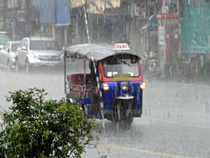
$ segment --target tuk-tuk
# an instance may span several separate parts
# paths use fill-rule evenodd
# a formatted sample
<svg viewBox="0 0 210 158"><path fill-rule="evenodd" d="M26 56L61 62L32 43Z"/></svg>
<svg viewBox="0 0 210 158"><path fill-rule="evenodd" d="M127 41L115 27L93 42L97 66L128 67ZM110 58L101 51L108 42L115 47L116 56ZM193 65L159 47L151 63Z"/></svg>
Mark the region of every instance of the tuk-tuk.
<svg viewBox="0 0 210 158"><path fill-rule="evenodd" d="M142 111L142 103L143 89L145 88L145 84L143 81L140 60L141 59L138 55L134 54L126 43L118 43L114 45L102 44L87 44L75 45L67 47L64 51L64 74L65 90L66 98L68 102L77 103L81 104L83 109L85 110L88 117L92 117L102 119L107 119L117 123L124 128L130 128L134 117L141 117ZM71 68L71 64L67 64L73 61L71 60L82 60L84 70L80 73L72 73L71 71L67 72L67 68Z"/></svg>

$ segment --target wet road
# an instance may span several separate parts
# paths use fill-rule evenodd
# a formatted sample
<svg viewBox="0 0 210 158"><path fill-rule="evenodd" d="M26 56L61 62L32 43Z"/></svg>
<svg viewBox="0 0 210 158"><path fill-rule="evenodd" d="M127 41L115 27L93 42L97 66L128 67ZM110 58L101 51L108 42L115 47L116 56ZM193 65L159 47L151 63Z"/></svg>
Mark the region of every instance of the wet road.
<svg viewBox="0 0 210 158"><path fill-rule="evenodd" d="M105 131L99 134L100 133L93 132L101 138L96 149L92 147L87 148L87 153L82 156L85 158L96 158L105 155L109 158L142 158L183 157L191 157L210 158L210 116L209 109L210 97L209 85L192 85L180 83L169 83L158 81L145 81L148 85L144 91L144 106L142 118L135 118L133 125L131 130L117 132L116 127L111 121L105 121ZM64 86L62 69L49 72L49 71L41 69L32 73L26 74L23 71L19 73L9 72L3 69L0 73L0 111L3 109L7 109L10 104L5 101L5 95L8 95L8 91L13 91L21 89L26 89L35 87L40 88L44 88L48 93L47 99L58 99L65 96L64 93ZM78 71L78 65L72 65L72 71ZM98 120L98 124L102 124L102 120Z"/></svg>

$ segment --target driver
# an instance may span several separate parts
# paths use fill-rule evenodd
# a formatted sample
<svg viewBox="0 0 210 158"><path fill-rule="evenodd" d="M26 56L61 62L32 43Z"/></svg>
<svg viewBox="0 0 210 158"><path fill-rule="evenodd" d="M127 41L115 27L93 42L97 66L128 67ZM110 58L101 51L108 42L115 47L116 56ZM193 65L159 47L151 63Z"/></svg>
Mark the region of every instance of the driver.
<svg viewBox="0 0 210 158"><path fill-rule="evenodd" d="M91 78L95 86L97 84L96 79L97 74L95 73L95 69L93 63L92 59L91 61L90 59L89 65L91 76ZM95 64L96 64L96 63L95 62ZM96 67L97 69L97 66Z"/></svg>

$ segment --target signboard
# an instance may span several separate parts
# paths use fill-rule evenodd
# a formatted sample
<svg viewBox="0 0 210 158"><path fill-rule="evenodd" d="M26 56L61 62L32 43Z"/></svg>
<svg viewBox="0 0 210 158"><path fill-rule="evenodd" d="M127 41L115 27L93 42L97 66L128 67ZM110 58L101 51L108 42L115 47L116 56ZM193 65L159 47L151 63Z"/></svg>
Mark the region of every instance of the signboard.
<svg viewBox="0 0 210 158"><path fill-rule="evenodd" d="M159 19L156 18L156 15L152 15L149 19L150 23L149 25L150 31L158 31L158 23Z"/></svg>
<svg viewBox="0 0 210 158"><path fill-rule="evenodd" d="M158 31L159 46L160 45L165 45L165 28L163 26L159 26Z"/></svg>
<svg viewBox="0 0 210 158"><path fill-rule="evenodd" d="M57 26L61 26L70 25L70 1L68 0L56 0L56 24Z"/></svg>
<svg viewBox="0 0 210 158"><path fill-rule="evenodd" d="M169 26L174 25L178 25L179 23L179 19L178 18L174 19L176 18L172 19L162 19L164 25L171 25Z"/></svg>
<svg viewBox="0 0 210 158"><path fill-rule="evenodd" d="M165 14L170 14L168 13L173 14L177 13L177 0L163 0L162 13Z"/></svg>
<svg viewBox="0 0 210 158"><path fill-rule="evenodd" d="M40 23L55 23L55 0L41 0L40 3Z"/></svg>
<svg viewBox="0 0 210 158"><path fill-rule="evenodd" d="M141 2L142 3L134 3L134 15L136 16L145 17L146 15L146 7L145 3Z"/></svg>
<svg viewBox="0 0 210 158"><path fill-rule="evenodd" d="M168 14L169 12L169 7L167 6L162 6L162 13L164 14Z"/></svg>
<svg viewBox="0 0 210 158"><path fill-rule="evenodd" d="M86 0L71 0L71 8L74 8L84 5Z"/></svg>
<svg viewBox="0 0 210 158"><path fill-rule="evenodd" d="M121 0L87 0L87 8L88 6L87 10L88 12L96 14L103 14L105 9L108 8L115 8L120 7L120 4ZM71 0L71 8L75 8L80 6L85 5L86 1L86 0Z"/></svg>
<svg viewBox="0 0 210 158"><path fill-rule="evenodd" d="M130 49L127 43L119 43L115 44L114 50L129 50Z"/></svg>

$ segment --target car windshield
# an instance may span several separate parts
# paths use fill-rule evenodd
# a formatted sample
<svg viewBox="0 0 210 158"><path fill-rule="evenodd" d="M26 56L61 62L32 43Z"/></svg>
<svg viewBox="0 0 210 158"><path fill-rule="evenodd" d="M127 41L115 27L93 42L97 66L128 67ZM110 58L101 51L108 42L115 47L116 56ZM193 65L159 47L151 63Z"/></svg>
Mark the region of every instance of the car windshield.
<svg viewBox="0 0 210 158"><path fill-rule="evenodd" d="M13 52L16 52L17 48L19 45L19 43L13 43L11 49Z"/></svg>
<svg viewBox="0 0 210 158"><path fill-rule="evenodd" d="M12 40L6 35L0 35L0 44L5 44L7 41Z"/></svg>
<svg viewBox="0 0 210 158"><path fill-rule="evenodd" d="M49 40L51 41L47 40L31 40L30 49L33 50L61 50L61 49L58 43L55 41Z"/></svg>
<svg viewBox="0 0 210 158"><path fill-rule="evenodd" d="M103 65L104 73L105 77L114 77L115 74L129 74L133 77L138 77L140 75L139 72L139 67L138 60L135 58L130 58L130 56L126 56L122 57L116 57L112 59L107 59L103 61Z"/></svg>

